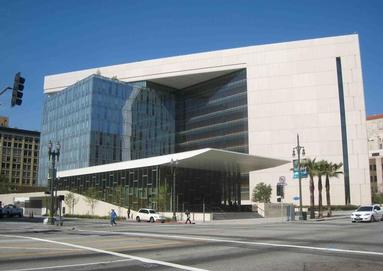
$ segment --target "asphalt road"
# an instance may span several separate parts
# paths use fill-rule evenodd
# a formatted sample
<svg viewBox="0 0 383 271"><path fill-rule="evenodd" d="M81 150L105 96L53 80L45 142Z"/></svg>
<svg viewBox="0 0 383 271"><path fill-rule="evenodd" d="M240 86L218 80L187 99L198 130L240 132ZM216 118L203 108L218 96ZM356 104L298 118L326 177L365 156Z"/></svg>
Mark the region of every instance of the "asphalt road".
<svg viewBox="0 0 383 271"><path fill-rule="evenodd" d="M306 270L383 270L383 222L369 223L351 223L349 219L341 218L326 221L280 222L259 223L260 220L223 221L215 223L202 223L193 225L121 222L115 227L109 227L108 221L96 220L79 220L65 221L63 228L15 218L8 220L0 220L0 270L173 270Z"/></svg>

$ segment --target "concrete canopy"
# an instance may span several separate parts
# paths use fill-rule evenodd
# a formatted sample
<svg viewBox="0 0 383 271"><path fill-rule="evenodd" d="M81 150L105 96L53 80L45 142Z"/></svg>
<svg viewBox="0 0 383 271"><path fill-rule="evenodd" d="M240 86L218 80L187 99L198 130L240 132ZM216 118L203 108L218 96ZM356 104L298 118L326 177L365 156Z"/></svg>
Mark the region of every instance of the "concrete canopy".
<svg viewBox="0 0 383 271"><path fill-rule="evenodd" d="M229 151L209 148L196 150L159 156L116 163L102 165L58 172L57 177L66 177L114 171L128 169L162 165L166 165L170 166L176 164L177 167L186 168L208 170L218 171L237 170L242 173L274 167L288 163L290 161L251 155Z"/></svg>

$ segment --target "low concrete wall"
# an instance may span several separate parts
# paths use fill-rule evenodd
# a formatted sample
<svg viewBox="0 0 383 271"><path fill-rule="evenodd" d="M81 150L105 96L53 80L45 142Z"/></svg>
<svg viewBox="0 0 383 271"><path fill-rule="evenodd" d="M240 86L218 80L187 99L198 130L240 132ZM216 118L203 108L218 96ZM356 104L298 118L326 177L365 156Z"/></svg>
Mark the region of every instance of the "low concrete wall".
<svg viewBox="0 0 383 271"><path fill-rule="evenodd" d="M260 215L266 218L275 217L280 217L282 216L287 217L288 206L291 206L292 209L294 205L290 203L282 203L284 204L278 203L260 203L260 202L253 205L253 211L257 211ZM283 209L283 210L280 209L284 208Z"/></svg>
<svg viewBox="0 0 383 271"><path fill-rule="evenodd" d="M64 201L62 203L62 207L65 207L65 214L84 215L107 216L110 214L111 209L114 209L119 217L123 217L127 218L128 209L102 201L98 200L96 202L93 211L87 202L86 197L80 194L74 193L77 202L71 211ZM41 198L50 197L50 195L46 195L42 192L37 192L35 193L24 193L2 194L0 196L0 201L2 201L3 205L15 203L15 199L22 199L26 200L32 198ZM208 213L191 213L191 221L212 221L212 214ZM31 211L35 215L41 215L46 213L46 209L44 205L40 210L27 210L26 208L24 215L30 215ZM186 221L186 215L182 212L176 212L177 221ZM138 210L130 210L130 219L134 221ZM159 212L164 216L170 219L174 216L172 212ZM70 191L58 191L56 195L64 195L64 198Z"/></svg>

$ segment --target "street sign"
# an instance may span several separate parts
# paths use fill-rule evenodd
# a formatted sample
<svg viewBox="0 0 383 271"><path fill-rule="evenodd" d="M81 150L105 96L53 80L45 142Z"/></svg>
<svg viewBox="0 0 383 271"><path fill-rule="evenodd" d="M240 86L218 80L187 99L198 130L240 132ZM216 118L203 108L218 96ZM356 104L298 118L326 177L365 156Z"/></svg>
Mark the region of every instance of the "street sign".
<svg viewBox="0 0 383 271"><path fill-rule="evenodd" d="M279 179L278 184L281 185L286 186L287 185L286 178L285 176L280 176Z"/></svg>
<svg viewBox="0 0 383 271"><path fill-rule="evenodd" d="M296 201L299 200L299 196L294 196L293 199L294 200Z"/></svg>
<svg viewBox="0 0 383 271"><path fill-rule="evenodd" d="M300 172L301 179L302 178L307 178L308 176L308 174L306 168L302 168ZM296 172L294 169L293 175L293 179L299 179L299 174L298 169Z"/></svg>

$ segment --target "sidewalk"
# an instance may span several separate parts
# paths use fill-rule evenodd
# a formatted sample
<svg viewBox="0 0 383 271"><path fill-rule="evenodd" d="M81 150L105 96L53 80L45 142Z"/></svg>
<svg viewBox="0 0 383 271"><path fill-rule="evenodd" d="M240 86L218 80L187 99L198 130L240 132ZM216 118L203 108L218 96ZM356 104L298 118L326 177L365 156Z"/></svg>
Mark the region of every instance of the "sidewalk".
<svg viewBox="0 0 383 271"><path fill-rule="evenodd" d="M319 223L323 221L336 220L342 219L349 218L352 212L353 211L333 211L333 213L331 217L324 217L320 219L315 219L299 220L299 216L296 216L294 221L288 221L286 217L281 217L259 218L243 219L231 220L216 220L204 222L197 221L196 224L256 224L279 223Z"/></svg>
<svg viewBox="0 0 383 271"><path fill-rule="evenodd" d="M321 219L309 219L300 221L298 215L294 221L287 221L287 217L256 218L240 219L221 220L205 221L192 221L193 224L198 225L220 225L231 224L235 225L258 224L288 223L320 223L324 221L338 220L342 219L346 219L350 217L352 211L334 211L333 216L329 217L324 217ZM96 226L96 227L109 225L110 221L106 219L74 218L73 217L69 218L64 218L63 222L63 226L71 227L82 226ZM146 222L142 222L138 223L134 220L121 220L116 223L122 225L136 224L137 225L143 224L148 225L150 224ZM167 226L165 225L185 225L185 221L171 221L163 223L153 223L155 224ZM29 222L40 223L42 224L43 217L36 217L33 219L21 219Z"/></svg>

